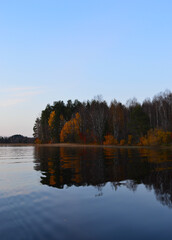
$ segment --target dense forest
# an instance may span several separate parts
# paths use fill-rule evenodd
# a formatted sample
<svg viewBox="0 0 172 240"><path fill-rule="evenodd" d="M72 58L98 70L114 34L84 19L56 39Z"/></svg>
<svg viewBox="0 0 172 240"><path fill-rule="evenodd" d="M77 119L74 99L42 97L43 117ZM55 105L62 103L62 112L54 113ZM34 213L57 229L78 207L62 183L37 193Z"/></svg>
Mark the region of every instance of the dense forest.
<svg viewBox="0 0 172 240"><path fill-rule="evenodd" d="M135 98L127 101L125 105L120 102L113 100L109 105L99 96L90 101L84 102L68 100L66 104L62 101L54 102L52 106L48 104L41 114L41 117L36 119L35 124L33 129L35 141L37 143L80 143L103 144L126 145L152 145L167 144L172 142L172 94L170 91L166 91L154 96L153 100L145 99L141 105Z"/></svg>

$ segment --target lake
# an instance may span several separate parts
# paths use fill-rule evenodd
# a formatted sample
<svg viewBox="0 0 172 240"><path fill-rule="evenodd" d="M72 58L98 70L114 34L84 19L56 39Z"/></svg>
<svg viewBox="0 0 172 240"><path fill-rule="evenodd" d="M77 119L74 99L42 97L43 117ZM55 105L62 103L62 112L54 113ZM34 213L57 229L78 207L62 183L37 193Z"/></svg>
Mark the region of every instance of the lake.
<svg viewBox="0 0 172 240"><path fill-rule="evenodd" d="M92 239L96 240L103 239L133 239L172 239L172 151L168 149L142 149L144 148L133 149L80 147L76 148L64 147L29 147L0 146L0 239L42 239L65 239Z"/></svg>

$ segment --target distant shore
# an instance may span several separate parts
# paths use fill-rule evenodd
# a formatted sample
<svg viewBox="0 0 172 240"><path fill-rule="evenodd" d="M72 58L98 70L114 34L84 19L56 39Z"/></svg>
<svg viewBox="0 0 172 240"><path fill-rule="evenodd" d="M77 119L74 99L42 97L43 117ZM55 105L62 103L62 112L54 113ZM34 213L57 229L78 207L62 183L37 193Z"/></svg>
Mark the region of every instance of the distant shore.
<svg viewBox="0 0 172 240"><path fill-rule="evenodd" d="M117 145L109 145L87 144L69 143L63 143L45 144L37 144L19 143L2 143L1 145L0 143L0 147L5 146L23 146L27 147L27 146L44 147L69 147L69 148L73 147L82 148L80 147L92 148L111 148L126 149L147 148L147 149L151 148L172 149L172 145L165 146L159 145L161 146L131 146L125 145L121 146Z"/></svg>

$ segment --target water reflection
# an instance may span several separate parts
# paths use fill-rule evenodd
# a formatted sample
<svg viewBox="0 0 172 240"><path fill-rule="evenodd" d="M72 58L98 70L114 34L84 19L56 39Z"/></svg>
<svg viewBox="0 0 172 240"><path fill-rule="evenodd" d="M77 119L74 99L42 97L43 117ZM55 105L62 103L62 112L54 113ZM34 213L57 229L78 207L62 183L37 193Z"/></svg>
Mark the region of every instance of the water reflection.
<svg viewBox="0 0 172 240"><path fill-rule="evenodd" d="M153 189L156 195L157 200L163 204L172 207L172 151L165 149L161 150L151 149L126 149L104 148L55 148L39 147L35 149L35 170L41 171L42 174L40 182L43 184L62 189L65 185L69 187L73 185L76 186L87 186L92 185L102 190L103 186L109 181L115 190L124 185L134 192L137 188L138 184L144 184L148 190L152 190Z"/></svg>

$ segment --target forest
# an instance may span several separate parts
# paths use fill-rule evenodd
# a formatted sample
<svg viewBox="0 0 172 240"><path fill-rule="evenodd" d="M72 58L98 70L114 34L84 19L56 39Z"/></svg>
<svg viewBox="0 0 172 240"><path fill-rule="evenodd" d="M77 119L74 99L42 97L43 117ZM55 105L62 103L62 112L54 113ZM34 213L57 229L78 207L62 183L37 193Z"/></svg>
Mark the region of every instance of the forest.
<svg viewBox="0 0 172 240"><path fill-rule="evenodd" d="M66 104L62 101L55 101L52 106L48 104L42 112L40 117L36 119L33 129L34 133L35 143L75 143L94 144L117 145L137 145L141 146L152 145L166 145L172 143L172 94L169 89L154 96L153 99L146 99L140 104L135 98L128 100L125 105L115 99L108 105L106 101L99 95L90 101L82 102L78 100L72 101L68 100Z"/></svg>

